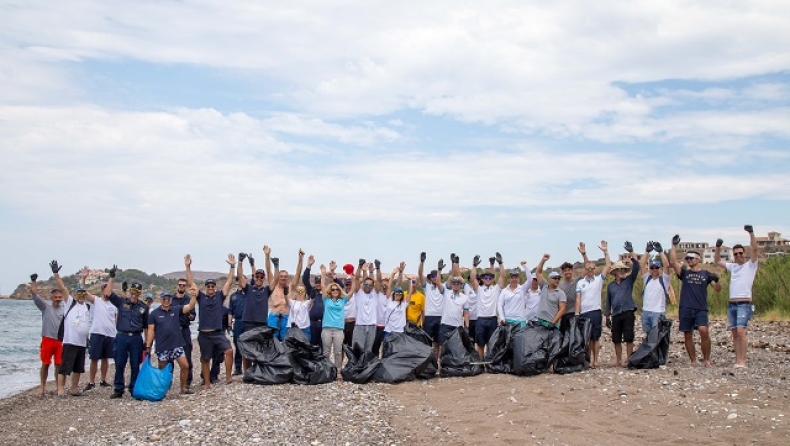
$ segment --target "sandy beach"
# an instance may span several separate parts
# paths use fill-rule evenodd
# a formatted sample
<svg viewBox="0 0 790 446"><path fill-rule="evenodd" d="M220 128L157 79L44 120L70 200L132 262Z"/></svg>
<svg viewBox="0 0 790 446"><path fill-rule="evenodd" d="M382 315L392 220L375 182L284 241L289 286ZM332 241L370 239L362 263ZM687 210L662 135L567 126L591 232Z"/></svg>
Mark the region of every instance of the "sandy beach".
<svg viewBox="0 0 790 446"><path fill-rule="evenodd" d="M564 376L547 374L536 377L485 374L470 378L444 378L393 385L379 384L358 385L341 382L316 386L260 386L241 383L215 386L210 390L182 397L174 390L160 403L136 401L127 396L121 400L109 400L110 389L96 388L85 396L60 399L53 396L37 397L34 389L0 400L0 444L342 444L510 444L517 440L529 444L632 444L638 442L684 444L786 444L790 434L790 323L752 321L748 369L733 369L728 332L723 322L712 322L714 366L710 368L689 366L679 333L674 332L670 364L657 370L633 371L605 366L611 361L612 347L604 330L603 368Z"/></svg>

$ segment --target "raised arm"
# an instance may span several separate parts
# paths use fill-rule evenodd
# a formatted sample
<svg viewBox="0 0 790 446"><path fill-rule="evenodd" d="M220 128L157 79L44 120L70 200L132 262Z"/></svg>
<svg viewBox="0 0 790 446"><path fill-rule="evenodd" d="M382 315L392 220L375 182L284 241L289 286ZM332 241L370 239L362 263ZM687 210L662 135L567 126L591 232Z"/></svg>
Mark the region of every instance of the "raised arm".
<svg viewBox="0 0 790 446"><path fill-rule="evenodd" d="M584 242L580 242L579 245L578 250L582 256L582 258L585 265L589 260L587 255L586 246Z"/></svg>
<svg viewBox="0 0 790 446"><path fill-rule="evenodd" d="M545 263L550 259L550 255L546 253L542 257L538 265L537 265L535 274L538 281L538 284L542 286L545 281L543 272Z"/></svg>
<svg viewBox="0 0 790 446"><path fill-rule="evenodd" d="M352 297L360 289L362 277L361 276L362 272L366 267L365 259L359 259L359 264L354 273L352 281L351 293Z"/></svg>
<svg viewBox="0 0 790 446"><path fill-rule="evenodd" d="M309 255L308 258L307 266L304 270L302 277L302 283L305 287L306 293L309 297L313 295L314 287L310 282L311 274L311 268L314 263L314 255Z"/></svg>
<svg viewBox="0 0 790 446"><path fill-rule="evenodd" d="M270 289L274 289L277 284L278 279L279 275L279 259L270 257L271 252L271 248L264 244L263 251L265 256L264 263L265 261L266 274L268 275L269 285ZM274 267L274 271L272 271L272 266Z"/></svg>
<svg viewBox="0 0 790 446"><path fill-rule="evenodd" d="M191 265L192 261L190 253L184 256L185 271L186 279L189 286L191 287L195 285L191 269Z"/></svg>
<svg viewBox="0 0 790 446"><path fill-rule="evenodd" d="M295 290L298 285L300 280L300 276L299 272L302 271L304 255L304 251L300 248L298 252L298 260L296 269L294 271L293 277L291 283L291 288Z"/></svg>
<svg viewBox="0 0 790 446"><path fill-rule="evenodd" d="M660 243L658 246L658 252L660 253L660 257L662 264L662 271L663 273L668 275L670 273L669 270L669 264L668 259L666 255L662 249L660 249Z"/></svg>
<svg viewBox="0 0 790 446"><path fill-rule="evenodd" d="M245 277L243 273L243 265L244 259L248 256L246 253L240 252L238 255L238 261L236 271L236 279L239 286L242 289L246 288L247 283L247 279ZM255 272L254 269L250 273L254 275Z"/></svg>
<svg viewBox="0 0 790 446"><path fill-rule="evenodd" d="M382 289L381 285L382 281L381 268L380 270L381 264L381 262L377 259L375 259L374 262L375 267L374 288L377 293L380 293ZM391 288L390 291L391 293Z"/></svg>
<svg viewBox="0 0 790 446"><path fill-rule="evenodd" d="M229 270L228 274L227 279L223 287L223 295L227 298L228 294L229 295L232 284L235 271L236 263L236 257L232 254L228 254L228 257L226 261L229 265Z"/></svg>
<svg viewBox="0 0 790 446"><path fill-rule="evenodd" d="M80 272L80 282L83 287L86 288L86 294L85 299L90 303L94 303L96 298L97 297L87 292L86 281L90 271L88 266L84 266Z"/></svg>
<svg viewBox="0 0 790 446"><path fill-rule="evenodd" d="M640 267L642 271L646 271L648 268L649 255L653 250L653 243L652 241L648 241L646 245L645 251L640 261L639 260Z"/></svg>
<svg viewBox="0 0 790 446"><path fill-rule="evenodd" d="M477 273L477 267L480 263L480 255L475 255L473 261L473 266L470 270L470 279L471 285L474 291L477 292L479 288L478 278Z"/></svg>
<svg viewBox="0 0 790 446"><path fill-rule="evenodd" d="M31 283L30 287L32 298L34 302L38 309L42 311L46 308L46 304L43 299L38 295L38 291L37 284L38 274L35 273L30 275Z"/></svg>
<svg viewBox="0 0 790 446"><path fill-rule="evenodd" d="M611 260L608 253L608 243L605 241L601 241L601 243L598 248L603 252L605 261L605 265L602 274L603 278L607 277L611 270L612 266Z"/></svg>
<svg viewBox="0 0 790 446"><path fill-rule="evenodd" d="M69 293L62 279L59 274L59 272L63 265L59 265L57 261L53 260L50 264L51 269L55 279L58 288L63 294L65 300L69 294Z"/></svg>
<svg viewBox="0 0 790 446"><path fill-rule="evenodd" d="M677 233L672 240L672 245L670 251L669 259L671 268L673 269L676 275L680 275L681 271L681 267L677 260L677 246L680 242L681 238Z"/></svg>
<svg viewBox="0 0 790 446"><path fill-rule="evenodd" d="M460 269L459 258L455 253L451 253L451 276L457 276L462 277L461 271Z"/></svg>
<svg viewBox="0 0 790 446"><path fill-rule="evenodd" d="M185 314L189 314L196 307L197 301L197 296L199 291L196 285L192 284L190 291L190 300L188 304L182 307L182 312Z"/></svg>
<svg viewBox="0 0 790 446"><path fill-rule="evenodd" d="M420 283L420 286L425 286L426 282L426 280L424 276L424 263L426 259L426 254L427 253L423 252L420 255L420 262L418 268L418 279Z"/></svg>
<svg viewBox="0 0 790 446"><path fill-rule="evenodd" d="M106 297L108 297L112 294L112 290L114 285L115 278L117 271L117 265L113 264L113 265L109 270L108 275L109 273L109 279L106 285L102 290L102 294Z"/></svg>
<svg viewBox="0 0 790 446"><path fill-rule="evenodd" d="M498 284L501 289L504 289L506 285L505 284L506 281L505 278L507 274L506 269L503 262L501 260L501 256L500 258L496 260L499 262L499 269ZM493 265L491 268L493 269Z"/></svg>
<svg viewBox="0 0 790 446"><path fill-rule="evenodd" d="M399 265L395 270L390 280L389 289L392 292L396 286L401 286L403 279L403 273L405 269L405 262L401 261ZM397 274L397 281L395 278L395 271Z"/></svg>
<svg viewBox="0 0 790 446"><path fill-rule="evenodd" d="M758 244L756 238L754 234L753 225L745 225L744 228L749 234L750 240L750 250L749 254L751 262L757 263L759 256L759 251Z"/></svg>

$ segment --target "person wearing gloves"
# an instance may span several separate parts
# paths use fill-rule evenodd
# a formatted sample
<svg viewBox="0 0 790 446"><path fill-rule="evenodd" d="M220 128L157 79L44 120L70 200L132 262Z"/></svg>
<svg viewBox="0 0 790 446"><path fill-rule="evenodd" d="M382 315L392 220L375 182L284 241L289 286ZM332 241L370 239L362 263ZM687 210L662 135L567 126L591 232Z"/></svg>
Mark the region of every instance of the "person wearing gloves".
<svg viewBox="0 0 790 446"><path fill-rule="evenodd" d="M649 241L646 246L645 252L640 263L640 268L647 271L641 275L644 283L643 292L643 303L641 319L643 332L647 334L657 325L660 318L665 315L667 300L671 300L674 305L674 297L669 294L670 281L668 260L660 243L652 241ZM659 254L660 260L650 260L650 252L655 252Z"/></svg>
<svg viewBox="0 0 790 446"><path fill-rule="evenodd" d="M570 319L575 316L576 306L576 293L578 281L583 277L575 275L573 265L569 262L564 262L560 267L562 278L559 283L559 287L566 295L566 309L560 323L560 329L564 334L569 327ZM579 253L582 255L583 263L586 265L589 261L587 255L585 243L580 242L578 248Z"/></svg>
<svg viewBox="0 0 790 446"><path fill-rule="evenodd" d="M358 344L364 352L372 352L376 354L379 352L373 352L373 348L376 332L376 325L378 316L380 283L368 274L370 266L364 259L360 259L358 268L356 269L351 291L352 299L355 310L355 323L352 340L352 344Z"/></svg>
<svg viewBox="0 0 790 446"><path fill-rule="evenodd" d="M385 326L383 339L386 340L389 335L394 332L403 333L406 323L406 311L409 305L409 297L404 295L404 291L401 287L395 285L402 283L403 271L405 267L405 262L401 262L399 266L392 271L390 283L393 289L392 295L387 300L384 312ZM397 273L397 282L395 278Z"/></svg>
<svg viewBox="0 0 790 446"><path fill-rule="evenodd" d="M504 283L504 274L500 274L498 285L502 288L497 304L497 312L500 324L508 323L519 326L521 328L525 328L526 324L526 303L525 288L520 282L520 269L515 268L509 272L509 283L505 288ZM501 254L496 253L496 259L502 268Z"/></svg>
<svg viewBox="0 0 790 446"><path fill-rule="evenodd" d="M679 304L679 330L684 333L684 344L692 366L697 364L697 359L693 336L693 331L697 330L700 335L700 343L705 367L711 367L710 357L711 347L711 341L708 326L709 322L708 317L707 286L711 285L717 292L721 291L718 275L701 268L701 256L699 252L693 251L687 251L685 255L686 268L681 267L676 258L677 246L681 240L680 235L676 234L673 238L669 257L670 265L682 283Z"/></svg>
<svg viewBox="0 0 790 446"><path fill-rule="evenodd" d="M423 329L428 336L433 340L433 344L436 356L438 359L440 351L439 333L443 311L443 302L444 298L442 292L439 287L441 283L441 271L445 266L443 260L439 260L437 270L432 270L426 277L424 274L424 265L426 258L426 252L420 253L420 263L418 269L418 281L424 292L425 296L425 303L421 318L423 322Z"/></svg>
<svg viewBox="0 0 790 446"><path fill-rule="evenodd" d="M477 268L481 261L480 256L476 255L473 259L473 268L470 269L470 278L471 286L477 296L477 321L474 340L478 353L482 359L485 355L485 348L491 337L498 325L498 317L499 299L501 292L504 287L505 268L502 262L499 266L499 280L495 282L496 273L494 267L494 262L490 262L489 268L481 273L482 285L479 284L477 272Z"/></svg>
<svg viewBox="0 0 790 446"><path fill-rule="evenodd" d="M342 356L343 352L342 348L344 335L345 321L345 310L346 304L349 300L342 286L331 278L324 265L320 265L322 283L322 287L326 290L326 296L323 297L323 304L324 312L322 316L322 343L324 356L333 360L334 365L340 370L342 366Z"/></svg>
<svg viewBox="0 0 790 446"><path fill-rule="evenodd" d="M441 345L446 341L453 330L461 327L468 328L469 320L468 295L463 292L464 279L460 276L451 276L449 281L450 283L450 289L444 287L441 282L437 285L439 292L443 295L442 312L440 323L439 342ZM441 271L442 264L439 268Z"/></svg>
<svg viewBox="0 0 790 446"><path fill-rule="evenodd" d="M720 250L723 243L722 239L717 239L714 257L714 262L723 267L731 273L729 290L728 317L728 325L732 335L736 359L735 368L743 368L747 367L746 356L748 348L747 335L747 325L753 314L752 295L752 288L758 266L758 246L752 225L745 225L744 230L749 234L750 240L749 260L745 257L746 251L743 245L739 244L734 245L732 249L734 263L726 263L721 258Z"/></svg>
<svg viewBox="0 0 790 446"><path fill-rule="evenodd" d="M198 288L194 284L190 292L190 301L184 306L172 305L172 294L168 291L163 291L160 295L161 305L149 313L148 322L146 351L150 357L152 345L155 345L159 369L163 369L167 364L175 362L179 364L180 380L180 395L195 393L188 388L187 382L189 369L189 365L185 355L184 340L181 334L180 316L188 314L194 309L197 303Z"/></svg>
<svg viewBox="0 0 790 446"><path fill-rule="evenodd" d="M301 282L301 278L298 272L302 270L304 254L303 250L299 248L297 266L290 285L290 289L294 291L292 298L288 299L289 313L289 320L291 325L296 327L303 331L309 340L312 335L311 333L309 311L313 303L313 299L306 299L307 295L307 289Z"/></svg>
<svg viewBox="0 0 790 446"><path fill-rule="evenodd" d="M607 327L611 328L613 342L615 350L615 367L627 366L627 361L633 351L634 334L636 304L632 298L634 284L640 270L638 260L634 252L631 242L625 241L624 248L631 257L631 269L630 273L627 265L619 261L614 264L611 270L615 277L608 285L605 315ZM626 342L626 354L625 361L622 360L622 342Z"/></svg>
<svg viewBox="0 0 790 446"><path fill-rule="evenodd" d="M42 314L42 322L40 352L41 365L40 372L40 386L38 395L43 396L46 391L46 384L49 371L49 367L54 361L55 367L54 375L56 379L61 364L62 352L62 339L58 337L60 327L65 313L65 309L63 303L63 292L58 288L53 288L50 295L50 302L46 302L38 293L37 283L38 275L34 273L30 276L31 282L30 287L33 301Z"/></svg>
<svg viewBox="0 0 790 446"><path fill-rule="evenodd" d="M591 339L590 344L591 362L590 367L596 369L600 350L600 339L602 332L602 322L601 299L602 289L605 281L605 277L609 274L612 265L608 252L608 243L602 240L599 248L604 254L605 262L605 266L603 270L597 274L595 263L589 261L585 263L585 276L577 282L576 302L575 314L589 319L591 324Z"/></svg>
<svg viewBox="0 0 790 446"><path fill-rule="evenodd" d="M308 256L308 262L302 276L302 283L305 287L307 298L313 301L309 309L310 329L311 335L310 340L311 344L320 347L322 346L321 334L322 330L322 322L324 309L322 292L323 288L321 277L316 277L311 285L311 268L315 261L314 255Z"/></svg>
<svg viewBox="0 0 790 446"><path fill-rule="evenodd" d="M559 287L561 277L560 273L554 271L549 274L548 279L548 284L544 278L543 269L545 264L550 258L550 254L544 254L536 269L536 274L541 291L541 298L537 314L537 323L547 328L559 329L562 316L565 314L567 296Z"/></svg>

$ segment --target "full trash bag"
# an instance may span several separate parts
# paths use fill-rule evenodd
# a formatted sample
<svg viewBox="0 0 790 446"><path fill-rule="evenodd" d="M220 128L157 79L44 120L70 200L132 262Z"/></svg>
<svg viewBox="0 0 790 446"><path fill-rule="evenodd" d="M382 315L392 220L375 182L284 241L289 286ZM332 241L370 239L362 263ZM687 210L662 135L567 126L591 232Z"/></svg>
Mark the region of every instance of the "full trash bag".
<svg viewBox="0 0 790 446"><path fill-rule="evenodd" d="M414 380L418 375L422 375L430 365L433 369L433 374L436 374L436 360L433 348L403 333L392 332L383 342L383 356L373 376L374 382L395 383Z"/></svg>
<svg viewBox="0 0 790 446"><path fill-rule="evenodd" d="M530 322L526 329L518 331L512 338L513 356L513 373L517 375L531 376L540 374L545 372L559 353L561 345L561 334L559 330L545 327L534 322Z"/></svg>
<svg viewBox="0 0 790 446"><path fill-rule="evenodd" d="M509 324L499 325L492 334L486 349L485 362L489 362L486 366L488 373L512 373L513 363L512 337L518 329L517 325Z"/></svg>
<svg viewBox="0 0 790 446"><path fill-rule="evenodd" d="M173 377L173 364L169 363L161 370L152 364L149 357L145 357L141 367L133 389L133 397L140 400L156 401L160 401L164 398L172 383Z"/></svg>
<svg viewBox="0 0 790 446"><path fill-rule="evenodd" d="M666 364L670 345L672 321L662 316L655 327L648 334L645 340L633 354L629 357L628 364L628 369L648 369L657 368L661 365Z"/></svg>
<svg viewBox="0 0 790 446"><path fill-rule="evenodd" d="M251 363L243 377L243 382L268 385L289 383L292 379L294 372L290 356L280 341L274 338L274 328L265 326L255 328L245 332L239 337L238 347L244 357L249 359Z"/></svg>
<svg viewBox="0 0 790 446"><path fill-rule="evenodd" d="M404 329L404 334L426 345L431 347L433 346L433 342L431 338L428 334L415 324L411 322L408 322ZM434 353L432 361L420 372L417 373L417 378L422 379L433 379L438 372L438 363Z"/></svg>
<svg viewBox="0 0 790 446"><path fill-rule="evenodd" d="M553 369L555 373L562 374L572 373L582 371L589 368L589 358L588 349L590 342L592 327L591 321L587 318L578 316L570 319L569 323L569 327L564 336L561 345L560 352L555 360Z"/></svg>
<svg viewBox="0 0 790 446"><path fill-rule="evenodd" d="M293 328L287 332L284 342L287 352L290 357L293 368L293 373L292 382L296 384L313 385L327 383L335 381L337 377L337 368L321 352L319 347L312 345L307 337L301 329Z"/></svg>
<svg viewBox="0 0 790 446"><path fill-rule="evenodd" d="M344 381L360 384L364 384L371 380L375 372L381 364L380 360L371 352L367 352L363 351L362 347L355 343L353 349L343 344L343 349L347 358L346 366L340 371Z"/></svg>
<svg viewBox="0 0 790 446"><path fill-rule="evenodd" d="M459 376L472 376L477 375L483 372L483 366L480 364L481 360L473 345L465 328L459 327L451 331L446 341L442 344L441 353L441 365L440 376L444 377Z"/></svg>

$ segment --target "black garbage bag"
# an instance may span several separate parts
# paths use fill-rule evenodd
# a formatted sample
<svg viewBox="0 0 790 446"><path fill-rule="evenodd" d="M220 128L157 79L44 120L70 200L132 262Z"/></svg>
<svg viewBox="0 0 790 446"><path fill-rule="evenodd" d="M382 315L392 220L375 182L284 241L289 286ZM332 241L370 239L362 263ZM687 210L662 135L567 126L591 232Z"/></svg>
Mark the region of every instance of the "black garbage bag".
<svg viewBox="0 0 790 446"><path fill-rule="evenodd" d="M569 327L563 338L559 354L555 360L553 369L555 373L562 374L572 373L582 371L589 368L589 347L592 329L592 324L588 318L580 317L573 317L569 322Z"/></svg>
<svg viewBox="0 0 790 446"><path fill-rule="evenodd" d="M645 340L629 358L628 365L628 369L648 369L657 368L661 365L666 364L670 345L672 321L662 316L659 320L657 326L652 329Z"/></svg>
<svg viewBox="0 0 790 446"><path fill-rule="evenodd" d="M270 327L259 327L242 333L238 341L238 347L244 357L249 359L251 363L243 377L244 382L259 384L282 384L290 382L293 376L293 367L288 353L280 341L274 338L274 329Z"/></svg>
<svg viewBox="0 0 790 446"><path fill-rule="evenodd" d="M441 365L440 376L444 377L459 376L473 376L483 373L483 367L480 363L481 359L475 349L466 329L462 327L458 327L451 332L446 341L442 344L441 353Z"/></svg>
<svg viewBox="0 0 790 446"><path fill-rule="evenodd" d="M518 330L517 326L510 324L498 326L493 333L487 345L485 358L485 362L490 363L486 365L488 373L512 373L513 365L513 361L512 338L514 331Z"/></svg>
<svg viewBox="0 0 790 446"><path fill-rule="evenodd" d="M559 330L545 327L534 322L530 322L526 329L517 332L512 336L513 359L513 373L517 375L531 376L543 373L547 370L559 353L561 345L561 334Z"/></svg>
<svg viewBox="0 0 790 446"><path fill-rule="evenodd" d="M395 383L414 380L419 375L423 375L428 366L433 366L433 374L436 374L436 361L433 348L405 334L392 332L383 343L383 356L373 376L374 382Z"/></svg>
<svg viewBox="0 0 790 446"><path fill-rule="evenodd" d="M419 341L428 346L432 346L432 339L428 334L415 324L409 321L404 328L404 334L405 334Z"/></svg>
<svg viewBox="0 0 790 446"><path fill-rule="evenodd" d="M292 382L296 384L309 385L313 385L327 383L335 381L337 377L337 369L328 358L323 355L320 348L311 344L309 340L302 330L292 328L287 333L284 342L285 346L290 357L293 368L293 375Z"/></svg>
<svg viewBox="0 0 790 446"><path fill-rule="evenodd" d="M343 347L347 360L345 367L340 371L344 381L360 384L364 384L371 380L375 372L381 364L380 359L375 356L372 352L364 352L359 344L354 343L353 349L344 344Z"/></svg>

